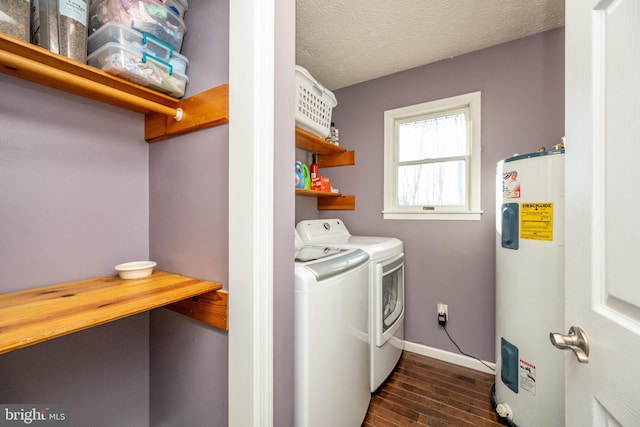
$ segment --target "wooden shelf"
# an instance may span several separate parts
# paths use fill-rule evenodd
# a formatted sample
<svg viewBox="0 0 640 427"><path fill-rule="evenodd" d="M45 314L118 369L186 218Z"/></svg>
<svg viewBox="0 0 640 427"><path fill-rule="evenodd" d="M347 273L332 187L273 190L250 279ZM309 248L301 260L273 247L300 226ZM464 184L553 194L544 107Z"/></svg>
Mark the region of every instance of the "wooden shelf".
<svg viewBox="0 0 640 427"><path fill-rule="evenodd" d="M317 154L319 168L355 165L355 152L346 150L345 148L332 144L302 129L295 127L295 135L296 147ZM296 195L301 196L318 198L317 206L318 210L355 210L355 196L344 196L338 193L324 192L300 189L296 189Z"/></svg>
<svg viewBox="0 0 640 427"><path fill-rule="evenodd" d="M344 196L339 193L326 192L296 188L295 191L297 196L310 197L318 198L317 210L355 210L355 196Z"/></svg>
<svg viewBox="0 0 640 427"><path fill-rule="evenodd" d="M309 190L298 188L295 189L296 195L308 197L339 197L342 195L338 193Z"/></svg>
<svg viewBox="0 0 640 427"><path fill-rule="evenodd" d="M342 153L347 151L345 148L332 144L317 136L300 128L296 127L295 129L296 145L297 147L310 152L314 152L320 154L329 154Z"/></svg>
<svg viewBox="0 0 640 427"><path fill-rule="evenodd" d="M0 33L0 72L50 87L129 110L145 114L145 141L154 142L174 136L222 124L228 122L228 85L222 85L189 98L179 100L146 88L82 63L75 61L19 39ZM182 109L182 119L178 121L174 120L178 109Z"/></svg>
<svg viewBox="0 0 640 427"><path fill-rule="evenodd" d="M227 296L220 283L199 280L161 271L154 271L152 275L144 278L123 280L116 275L104 276L10 293L0 295L0 354L21 348L163 306L190 299L191 308L182 313L226 330L227 326ZM176 307L168 306L177 312ZM198 298L194 303L193 297Z"/></svg>

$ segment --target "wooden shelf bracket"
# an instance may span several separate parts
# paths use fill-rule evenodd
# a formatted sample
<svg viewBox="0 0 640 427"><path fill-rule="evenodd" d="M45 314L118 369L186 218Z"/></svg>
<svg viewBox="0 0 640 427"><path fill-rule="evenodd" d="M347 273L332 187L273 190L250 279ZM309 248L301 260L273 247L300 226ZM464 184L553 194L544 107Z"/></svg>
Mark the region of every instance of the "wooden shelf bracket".
<svg viewBox="0 0 640 427"><path fill-rule="evenodd" d="M219 291L210 292L179 301L165 306L167 308L178 313L188 316L207 324L226 331L228 330L228 291L224 290L217 290Z"/></svg>

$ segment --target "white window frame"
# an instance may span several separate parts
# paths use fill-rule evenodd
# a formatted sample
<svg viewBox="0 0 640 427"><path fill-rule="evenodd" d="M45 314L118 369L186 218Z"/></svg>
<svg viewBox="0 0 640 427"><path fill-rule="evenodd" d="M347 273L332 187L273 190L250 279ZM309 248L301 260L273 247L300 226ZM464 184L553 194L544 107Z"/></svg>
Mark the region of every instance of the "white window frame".
<svg viewBox="0 0 640 427"><path fill-rule="evenodd" d="M470 93L390 110L384 111L384 208L383 213L384 219L419 220L480 220L482 212L481 207L481 91ZM470 159L467 165L467 194L468 200L466 206L456 207L430 206L397 206L397 179L398 157L396 124L413 116L421 116L440 113L444 113L465 108L469 110L467 122L470 148Z"/></svg>

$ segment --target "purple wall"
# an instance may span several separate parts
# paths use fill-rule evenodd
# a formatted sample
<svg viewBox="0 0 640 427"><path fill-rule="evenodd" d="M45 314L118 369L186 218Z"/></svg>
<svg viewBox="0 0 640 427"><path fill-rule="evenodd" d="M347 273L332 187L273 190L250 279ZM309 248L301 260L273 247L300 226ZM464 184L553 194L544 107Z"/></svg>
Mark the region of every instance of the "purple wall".
<svg viewBox="0 0 640 427"><path fill-rule="evenodd" d="M356 211L320 212L322 218L341 217L352 234L394 236L404 240L406 257L406 310L405 337L408 341L453 352L458 352L437 323L435 314L436 302L448 303L450 319L446 328L464 351L488 361L495 361L494 331L495 327L495 163L517 152L521 153L535 151L541 146L549 147L559 142L564 133L564 29L558 29L335 91L338 103L333 116L340 133L341 145L356 151L356 165L352 167L332 168L325 171L342 193L356 195ZM481 90L482 92L482 221L415 221L383 220L383 114L386 110ZM297 209L306 212L307 201L297 201Z"/></svg>
<svg viewBox="0 0 640 427"><path fill-rule="evenodd" d="M143 138L143 120L142 116L7 76L2 74L0 78L0 230L0 293L114 273L113 266L121 262L148 259L148 147ZM147 425L149 403L148 314L143 314L8 353L0 356L0 403L58 403L69 407L73 426Z"/></svg>
<svg viewBox="0 0 640 427"><path fill-rule="evenodd" d="M222 125L150 145L150 255L163 269L197 278L221 282L226 289L228 276L228 125ZM227 333L165 309L153 310L150 319L150 374L151 426L227 426L228 413L227 383ZM229 2L223 1L190 0L185 20L188 29L182 53L189 59L187 97L228 82Z"/></svg>

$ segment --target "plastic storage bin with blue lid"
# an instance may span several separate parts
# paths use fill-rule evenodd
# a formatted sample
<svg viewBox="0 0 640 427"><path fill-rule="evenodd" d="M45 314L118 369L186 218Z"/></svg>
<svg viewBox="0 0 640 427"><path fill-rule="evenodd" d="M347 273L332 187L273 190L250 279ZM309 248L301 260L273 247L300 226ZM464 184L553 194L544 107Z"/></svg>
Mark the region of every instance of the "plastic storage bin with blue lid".
<svg viewBox="0 0 640 427"><path fill-rule="evenodd" d="M186 32L186 26L180 16L161 3L155 0L92 0L89 11L89 35L108 22L120 22L126 26L141 32L147 33L168 44L178 53L181 48L183 39Z"/></svg>
<svg viewBox="0 0 640 427"><path fill-rule="evenodd" d="M119 43L129 49L145 53L172 65L173 71L185 74L189 62L186 57L176 52L173 47L149 34L140 32L132 29L119 22L108 22L100 28L88 38L88 54L90 55L97 50L106 44L112 42Z"/></svg>
<svg viewBox="0 0 640 427"><path fill-rule="evenodd" d="M187 76L173 70L171 64L139 51L130 49L118 43L111 42L104 45L90 55L87 60L88 64L109 73L123 78L135 83L167 94L174 97L179 98L183 96L188 82Z"/></svg>

